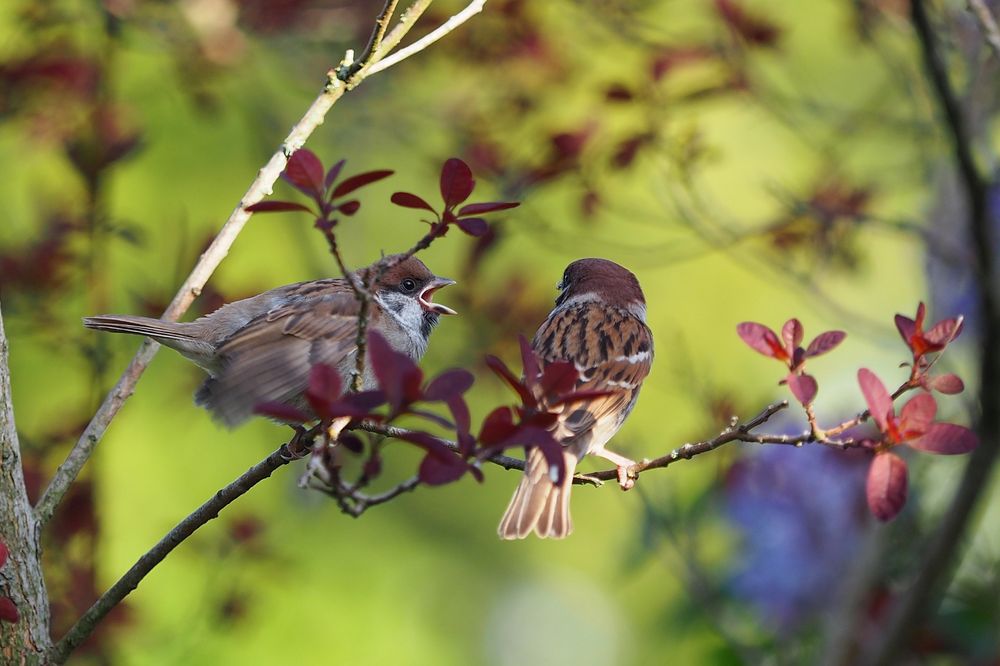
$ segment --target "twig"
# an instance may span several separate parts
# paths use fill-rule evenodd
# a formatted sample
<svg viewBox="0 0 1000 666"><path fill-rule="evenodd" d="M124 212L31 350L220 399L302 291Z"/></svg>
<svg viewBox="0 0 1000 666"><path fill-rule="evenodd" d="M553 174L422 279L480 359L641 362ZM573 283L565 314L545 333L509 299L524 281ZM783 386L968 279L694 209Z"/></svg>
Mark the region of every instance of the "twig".
<svg viewBox="0 0 1000 666"><path fill-rule="evenodd" d="M968 0L968 5L975 15L982 30L985 38L992 48L997 56L1000 57L1000 28L990 11L984 0Z"/></svg>
<svg viewBox="0 0 1000 666"><path fill-rule="evenodd" d="M146 575L166 557L171 551L207 522L217 517L221 510L248 491L255 485L267 478L276 470L297 457L287 445L283 445L217 493L174 527L152 548L147 552L109 589L88 609L59 642L53 647L48 656L53 663L63 663L74 649L90 636L104 616L136 588Z"/></svg>
<svg viewBox="0 0 1000 666"><path fill-rule="evenodd" d="M404 493L412 491L420 484L419 476L414 476L381 493L370 495L362 493L355 487L349 487L339 482L332 486L315 484L308 486L335 498L342 512L353 517L358 517L370 508L387 502Z"/></svg>
<svg viewBox="0 0 1000 666"><path fill-rule="evenodd" d="M398 0L387 0L382 11L377 19L369 40L358 62L363 63L370 61L374 53L381 45L393 13L398 3Z"/></svg>
<svg viewBox="0 0 1000 666"><path fill-rule="evenodd" d="M446 35L483 10L486 0L474 0L461 11L453 16L438 28L412 44L396 52L377 63L370 68L370 73L375 73L391 66L423 50Z"/></svg>
<svg viewBox="0 0 1000 666"><path fill-rule="evenodd" d="M175 321L186 311L217 267L226 256L251 214L245 209L270 193L275 182L285 167L289 156L299 149L322 122L330 109L348 89L352 89L371 73L370 66L381 59L400 42L432 0L416 0L397 25L368 56L368 61L361 61L357 71L330 70L324 88L299 121L295 124L278 149L258 174L227 221L187 278L162 316L164 320ZM139 379L159 348L158 344L147 339L143 343L64 461L59 467L35 508L35 517L44 525L50 518L125 401L131 396ZM375 71L381 71L389 67L391 63Z"/></svg>

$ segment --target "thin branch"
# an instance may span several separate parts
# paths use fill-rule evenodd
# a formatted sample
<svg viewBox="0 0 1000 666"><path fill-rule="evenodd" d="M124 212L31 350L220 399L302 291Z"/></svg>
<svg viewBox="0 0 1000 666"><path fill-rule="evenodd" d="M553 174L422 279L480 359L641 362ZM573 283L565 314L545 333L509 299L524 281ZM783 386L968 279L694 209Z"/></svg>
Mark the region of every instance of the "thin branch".
<svg viewBox="0 0 1000 666"><path fill-rule="evenodd" d="M1000 57L1000 28L984 0L968 0L968 5L976 17L986 40L994 51L996 56Z"/></svg>
<svg viewBox="0 0 1000 666"><path fill-rule="evenodd" d="M152 548L147 552L109 589L93 604L53 648L48 655L53 663L63 663L74 649L90 636L104 617L133 590L138 586L145 576L167 556L170 552L207 522L217 517L222 509L250 490L253 486L267 478L276 470L298 457L290 451L289 445L283 445L252 467L237 479L220 490L212 497L174 527Z"/></svg>
<svg viewBox="0 0 1000 666"><path fill-rule="evenodd" d="M412 44L396 52L369 68L369 72L374 73L387 68L423 50L455 29L483 10L486 0L473 0L466 8L454 15L438 28Z"/></svg>
<svg viewBox="0 0 1000 666"><path fill-rule="evenodd" d="M375 52L381 45L392 16L398 3L398 0L387 0L382 11L377 19L371 35L360 59L360 63L370 62Z"/></svg>
<svg viewBox="0 0 1000 666"><path fill-rule="evenodd" d="M275 182L287 164L288 157L301 147L324 119L329 110L344 94L374 72L369 69L399 43L432 0L417 0L404 14L400 22L361 63L361 67L352 72L350 67L342 66L329 72L323 89L299 121L295 124L278 149L258 174L212 243L202 256L162 316L163 320L176 321L200 293L209 278L227 254L251 215L245 208L258 202L271 192ZM59 467L35 508L35 517L44 525L50 518L125 401L131 396L139 379L159 348L158 344L147 339L143 343L64 461ZM374 71L382 71L394 63L389 63Z"/></svg>
<svg viewBox="0 0 1000 666"><path fill-rule="evenodd" d="M381 493L369 495L361 492L355 487L344 484L338 480L331 486L320 484L309 484L310 488L318 490L334 498L342 512L353 517L358 517L370 508L387 502L405 493L414 490L420 483L419 476L414 476Z"/></svg>
<svg viewBox="0 0 1000 666"><path fill-rule="evenodd" d="M943 114L968 206L968 226L975 252L980 321L978 347L980 351L979 422L976 426L981 445L972 453L946 513L929 541L917 568L914 580L893 609L886 626L879 634L879 640L859 663L886 665L896 662L896 656L921 624L920 619L938 599L953 571L953 561L962 544L973 510L989 480L1000 449L1000 412L997 408L1000 391L1000 321L994 275L996 271L992 252L991 227L988 206L988 184L976 166L972 149L972 138L957 95L950 82L947 66L932 29L924 0L911 0L911 19L922 55L925 70Z"/></svg>

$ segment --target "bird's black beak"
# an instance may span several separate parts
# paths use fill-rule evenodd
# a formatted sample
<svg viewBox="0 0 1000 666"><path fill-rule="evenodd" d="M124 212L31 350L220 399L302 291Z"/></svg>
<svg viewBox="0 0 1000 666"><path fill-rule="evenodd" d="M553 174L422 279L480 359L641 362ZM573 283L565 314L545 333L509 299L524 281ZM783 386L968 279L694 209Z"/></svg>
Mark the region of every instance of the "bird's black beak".
<svg viewBox="0 0 1000 666"><path fill-rule="evenodd" d="M439 289L456 283L455 281L447 278L435 277L425 287L418 296L418 300L422 308L430 312L447 315L456 315L456 311L444 305L432 301L433 293Z"/></svg>

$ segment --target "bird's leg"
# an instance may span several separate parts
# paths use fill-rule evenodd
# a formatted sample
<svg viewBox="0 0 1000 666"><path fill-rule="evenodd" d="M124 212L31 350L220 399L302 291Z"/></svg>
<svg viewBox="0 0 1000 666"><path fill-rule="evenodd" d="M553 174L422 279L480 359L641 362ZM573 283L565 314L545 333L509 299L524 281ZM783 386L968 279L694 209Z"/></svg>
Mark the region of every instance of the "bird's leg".
<svg viewBox="0 0 1000 666"><path fill-rule="evenodd" d="M635 486L635 476L629 474L629 469L635 466L636 462L619 454L603 449L591 452L595 455L603 458L616 465L617 469L618 482L622 490L628 490Z"/></svg>

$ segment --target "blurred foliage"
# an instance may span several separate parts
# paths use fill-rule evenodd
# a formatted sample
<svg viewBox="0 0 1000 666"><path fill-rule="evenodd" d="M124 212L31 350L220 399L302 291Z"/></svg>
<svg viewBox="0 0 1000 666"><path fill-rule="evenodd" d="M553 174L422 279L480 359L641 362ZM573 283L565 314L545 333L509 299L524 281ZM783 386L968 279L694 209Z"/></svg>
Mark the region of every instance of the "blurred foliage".
<svg viewBox="0 0 1000 666"><path fill-rule="evenodd" d="M911 312L926 292L926 265L954 281L934 284L936 319L954 313L966 247L927 253L926 237L952 236L956 207L946 143L924 84L903 0L637 0L490 0L485 12L426 51L371 79L341 100L308 145L328 164L345 157L351 172L391 168L397 175L364 189L360 213L337 227L344 254L355 267L409 246L424 231L418 216L389 204L392 191L433 192L440 163L455 154L471 164L486 200L521 200L485 238L448 236L422 255L434 271L460 280L439 297L464 316L441 323L424 362L429 372L464 365L480 376L469 396L476 421L508 395L481 363L487 352L515 360L517 333L531 334L549 309L564 264L580 256L602 255L634 269L645 289L658 358L636 410L612 447L634 457L653 456L717 432L734 412L746 417L785 393L768 362L747 352L734 333L736 323L801 317L809 329L842 328L850 333L837 358L816 361L821 421L861 409L853 368L864 364L890 379L907 356L892 327L893 312ZM914 461L913 500L896 523L880 528L843 491L857 483L857 466L826 451L758 451L735 446L643 477L638 492L583 488L574 493L575 535L563 542L501 543L493 531L517 477L487 468L486 482L420 490L350 521L325 497L296 488L296 469L282 469L169 556L81 651L80 663L190 664L304 662L489 664L815 662L833 635L859 640L915 564L914 537L935 524L962 460ZM0 5L0 290L11 343L15 404L31 486L37 494L138 343L83 330L79 317L102 312L157 314L346 48L362 48L378 4L359 0L13 0ZM175 522L285 439L288 432L263 420L228 433L190 402L200 371L163 352L111 429L60 513L45 545L57 635ZM334 274L335 265L304 215L255 216L195 307L197 313L280 284ZM997 508L991 500L949 600L914 650L946 659L997 660ZM941 22L985 147L995 146L996 64L958 1L941 3ZM831 601L849 593L863 565L872 580L854 615L828 612ZM387 449L388 481L411 474L417 458L403 446ZM463 5L441 0L420 24L434 27ZM974 344L946 360L956 371L971 368Z"/></svg>

